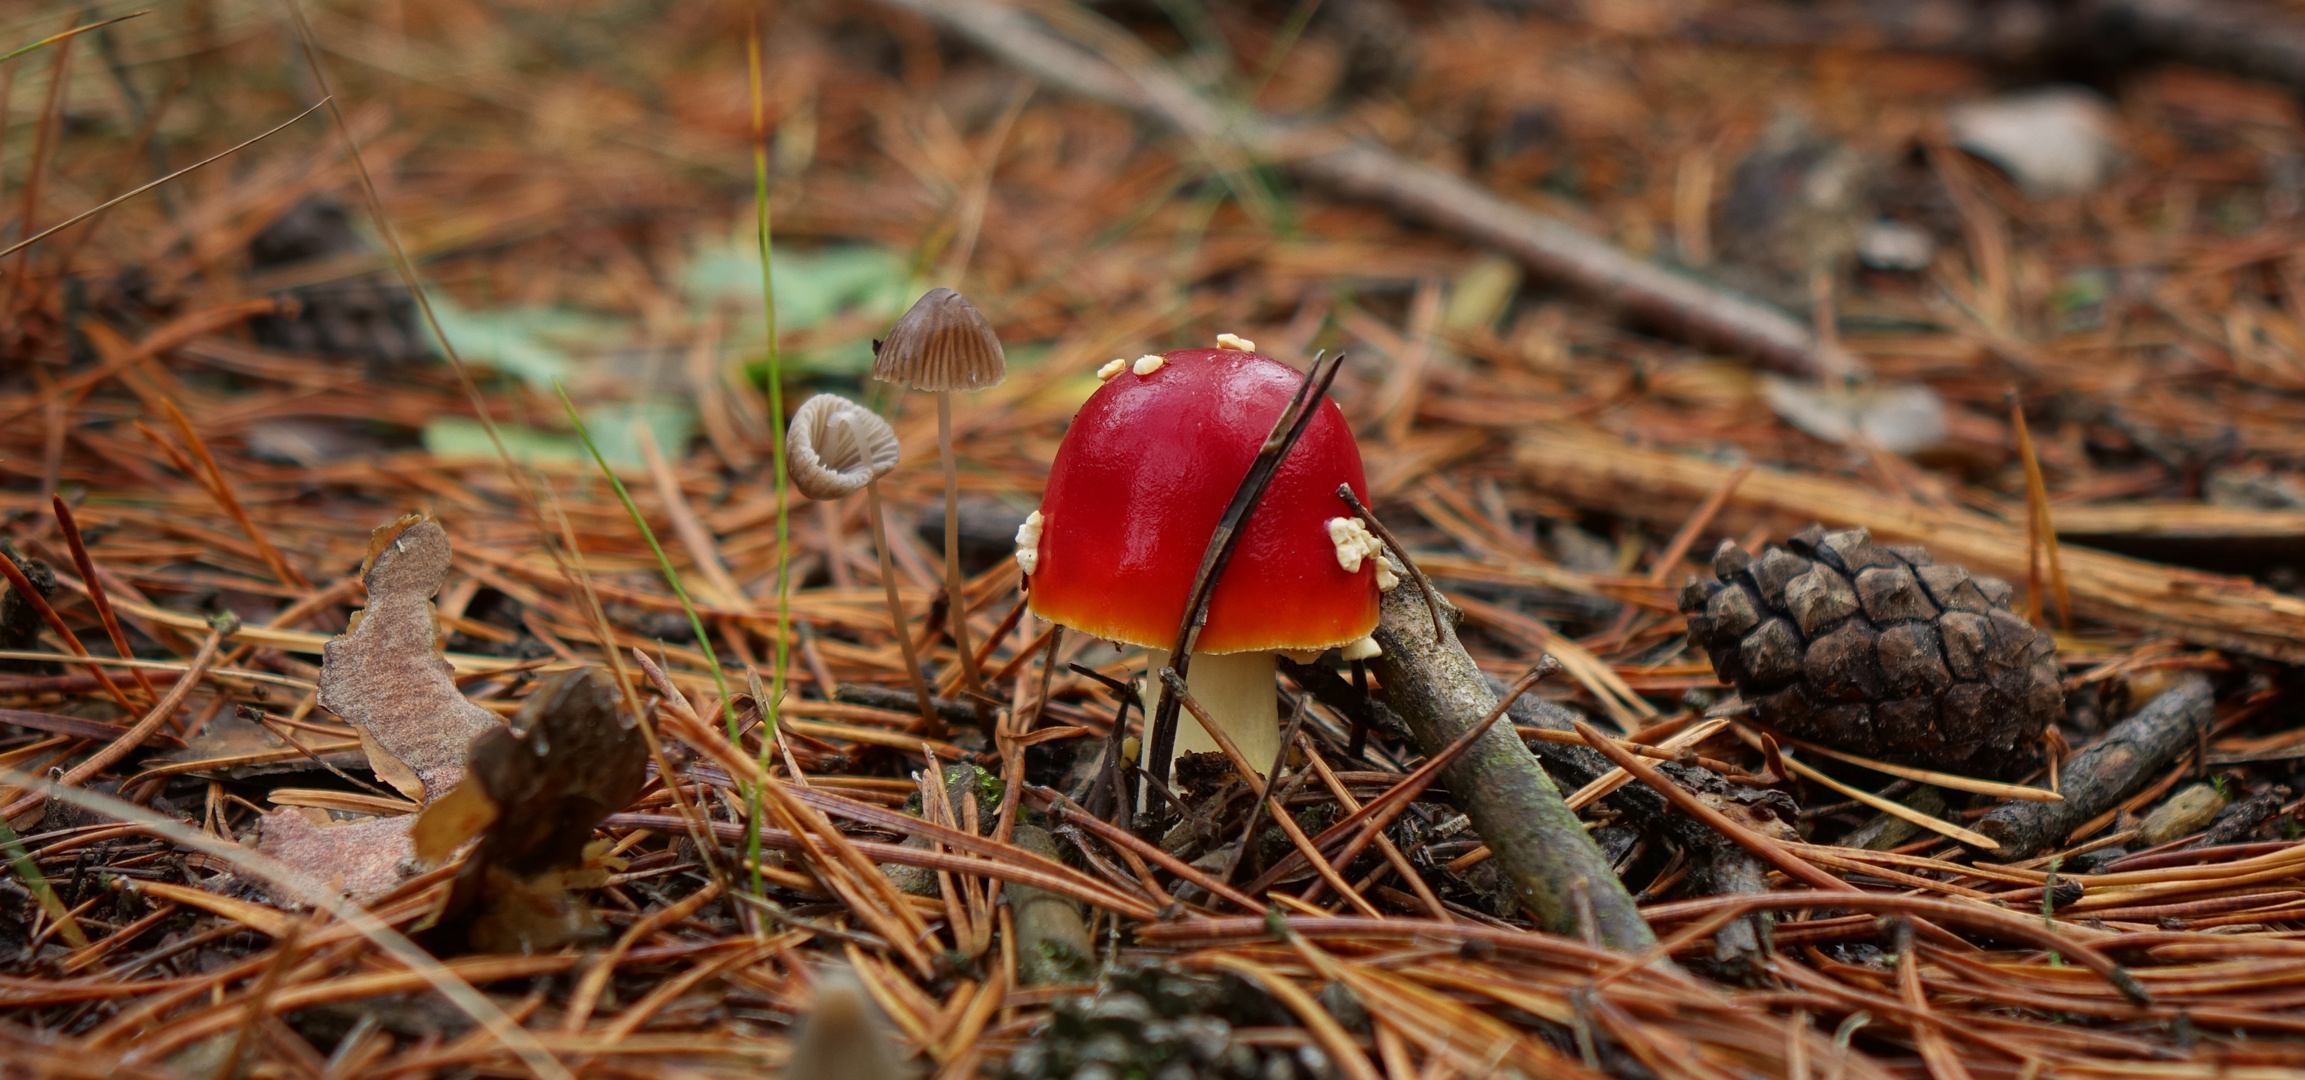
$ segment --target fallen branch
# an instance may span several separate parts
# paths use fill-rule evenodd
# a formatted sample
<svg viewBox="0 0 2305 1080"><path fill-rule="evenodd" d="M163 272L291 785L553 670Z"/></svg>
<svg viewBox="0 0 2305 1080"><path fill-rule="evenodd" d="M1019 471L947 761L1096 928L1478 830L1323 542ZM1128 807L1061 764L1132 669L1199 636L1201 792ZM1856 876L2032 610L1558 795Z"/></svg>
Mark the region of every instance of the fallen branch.
<svg viewBox="0 0 2305 1080"><path fill-rule="evenodd" d="M1706 344L1733 350L1775 370L1808 377L1855 374L1856 362L1840 350L1821 348L1809 328L1778 308L1636 257L1559 219L1535 213L1459 176L1404 159L1387 148L1210 101L1141 45L1108 33L1087 44L1076 39L1101 27L1067 27L1070 37L997 0L883 0L937 22L1047 85L1130 110L1188 136L1218 163L1264 157L1311 180L1509 254L1535 272Z"/></svg>
<svg viewBox="0 0 2305 1080"><path fill-rule="evenodd" d="M2000 841L1997 859L2025 859L2057 845L2077 826L2108 811L2143 786L2171 762L2195 746L2212 717L2213 694L2206 678L2194 673L2156 697L2067 762L2059 774L2061 802L2012 802L1994 810L1978 823L1976 831Z"/></svg>
<svg viewBox="0 0 2305 1080"><path fill-rule="evenodd" d="M1636 783L1606 796L1608 806L1624 815L1624 820L1635 828L1658 831L1690 854L1692 892L1703 895L1767 891L1766 865L1717 832L1676 811L1660 795ZM1408 738L1405 722L1389 706L1365 696L1327 668L1295 664L1283 658L1282 671L1333 710L1358 719L1365 717L1372 727L1394 738ZM1613 771L1613 764L1580 740L1571 743L1539 741L1529 747L1549 773L1563 784L1581 787ZM1726 964L1757 962L1764 957L1757 919L1742 918L1716 935L1715 962ZM1573 717L1565 708L1546 700L1522 696L1507 711L1516 726L1562 733L1574 738ZM1713 785L1732 796L1740 790L1700 767L1665 766L1665 770L1709 791ZM1502 690L1502 682L1490 676L1487 681L1492 692Z"/></svg>
<svg viewBox="0 0 2305 1080"><path fill-rule="evenodd" d="M2293 663L2305 662L2305 602L2242 579L2172 567L2070 545L2062 551L2077 613L2123 626L2160 630L2185 641ZM2029 563L2024 529L1980 514L1932 507L1882 494L1856 482L1762 468L1741 483L1714 530L1732 535L1758 525L1797 528L1815 520L1833 528L1859 526L1870 529L1877 540L1925 543L1938 560L2021 581ZM1579 504L1663 520L1676 519L1723 484L1733 467L1689 454L1637 447L1598 433L1531 429L1520 436L1514 452L1516 464L1542 490Z"/></svg>
<svg viewBox="0 0 2305 1080"><path fill-rule="evenodd" d="M1600 943L1617 950L1636 951L1653 947L1656 939L1609 863L1572 812L1537 759L1510 729L1494 726L1443 770L1443 782L1480 837L1496 852L1497 865L1524 905L1548 931L1579 935L1579 907L1588 905ZM1434 625L1423 601L1398 588L1385 594L1374 635L1383 652L1372 663L1392 704L1427 755L1436 755L1499 707L1499 697L1458 641L1451 625ZM1574 898L1579 889L1587 893L1583 905Z"/></svg>

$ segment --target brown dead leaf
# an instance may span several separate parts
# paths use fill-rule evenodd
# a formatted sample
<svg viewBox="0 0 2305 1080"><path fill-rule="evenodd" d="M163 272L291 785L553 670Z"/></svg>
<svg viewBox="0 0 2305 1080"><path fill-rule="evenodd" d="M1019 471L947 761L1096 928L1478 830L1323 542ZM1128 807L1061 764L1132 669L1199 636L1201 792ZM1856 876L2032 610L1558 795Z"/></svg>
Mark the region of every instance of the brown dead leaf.
<svg viewBox="0 0 2305 1080"><path fill-rule="evenodd" d="M297 807L287 807L260 817L258 851L334 883L344 894L361 903L387 893L402 881L402 864L414 853L410 840L411 817L403 815L323 826L312 823Z"/></svg>
<svg viewBox="0 0 2305 1080"><path fill-rule="evenodd" d="M489 951L543 951L597 934L598 922L569 889L596 885L602 876L586 865L586 846L601 819L631 803L644 784L647 749L636 720L620 710L621 695L613 681L597 668L560 673L540 686L507 725L488 730L472 743L467 777L455 792L437 800L417 818L413 843L432 858L454 850L477 832L482 838L459 873L443 924L465 926L468 944Z"/></svg>
<svg viewBox="0 0 2305 1080"><path fill-rule="evenodd" d="M455 786L463 778L466 752L478 735L502 729L492 714L464 698L452 681L452 667L441 657L431 598L439 591L450 565L451 547L442 526L420 515L408 515L373 532L363 579L369 600L345 634L326 642L319 684L321 705L366 733L363 741L377 773L411 796L431 801ZM408 772L423 784L421 793L404 790Z"/></svg>

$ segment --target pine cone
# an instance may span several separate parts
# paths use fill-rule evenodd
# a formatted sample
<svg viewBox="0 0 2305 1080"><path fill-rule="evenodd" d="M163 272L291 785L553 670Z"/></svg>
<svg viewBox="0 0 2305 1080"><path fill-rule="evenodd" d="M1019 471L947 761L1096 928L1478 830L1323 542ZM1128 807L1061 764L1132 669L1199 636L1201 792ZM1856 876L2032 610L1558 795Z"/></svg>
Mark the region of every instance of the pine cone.
<svg viewBox="0 0 2305 1080"><path fill-rule="evenodd" d="M1760 720L1785 732L1858 754L1914 765L1999 774L2014 772L2034 755L2023 749L2063 714L2064 701L2051 638L2011 611L2009 583L1933 562L1921 547L1876 545L1864 528L1829 532L1813 525L1780 547L1771 545L1758 557L1725 540L1712 559L1717 580L1691 580L1680 598L1693 642L1707 651L1719 680L1736 686Z"/></svg>

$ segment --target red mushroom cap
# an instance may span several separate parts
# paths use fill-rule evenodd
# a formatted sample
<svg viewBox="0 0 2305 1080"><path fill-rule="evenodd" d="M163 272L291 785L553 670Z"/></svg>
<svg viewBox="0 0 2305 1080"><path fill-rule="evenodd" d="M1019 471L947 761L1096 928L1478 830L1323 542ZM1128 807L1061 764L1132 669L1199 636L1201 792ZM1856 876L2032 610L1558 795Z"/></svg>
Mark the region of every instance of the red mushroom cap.
<svg viewBox="0 0 2305 1080"><path fill-rule="evenodd" d="M1078 412L1057 453L1044 499L1030 594L1033 608L1040 616L1101 638L1161 648L1172 647L1200 561L1227 504L1302 381L1302 373L1264 355L1224 348L1171 351L1149 376L1125 370L1109 379ZM1335 492L1344 483L1366 500L1365 476L1354 438L1338 406L1325 398L1248 521L1213 598L1196 649L1210 653L1326 648L1367 636L1377 622L1379 597L1371 560L1352 573L1342 569L1326 521L1351 513Z"/></svg>

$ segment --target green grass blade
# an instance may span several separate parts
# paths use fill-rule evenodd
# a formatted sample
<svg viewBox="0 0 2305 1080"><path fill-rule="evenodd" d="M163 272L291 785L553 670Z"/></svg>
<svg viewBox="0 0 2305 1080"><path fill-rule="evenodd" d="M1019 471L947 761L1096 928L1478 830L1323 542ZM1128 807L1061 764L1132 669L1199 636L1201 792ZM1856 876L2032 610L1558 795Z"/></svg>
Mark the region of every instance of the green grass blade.
<svg viewBox="0 0 2305 1080"><path fill-rule="evenodd" d="M77 946L86 946L87 940L61 899L57 896L37 864L22 845L18 836L4 820L0 820L0 851L5 853L12 868L28 890L32 892L51 920L58 924L60 933Z"/></svg>
<svg viewBox="0 0 2305 1080"><path fill-rule="evenodd" d="M150 13L146 10L119 16L99 22L75 27L19 47L0 56L0 64L48 45L54 44L82 34Z"/></svg>
<svg viewBox="0 0 2305 1080"><path fill-rule="evenodd" d="M737 717L725 674L717 659L712 641L677 572L636 504L599 449L562 385L554 384L575 431L620 500L657 560L661 571L689 620L699 648L715 681L729 735L733 743L738 736ZM613 652L614 642L606 642L604 646Z"/></svg>
<svg viewBox="0 0 2305 1080"><path fill-rule="evenodd" d="M759 28L747 43L753 127L753 155L758 245L762 276L767 355L766 360L776 505L777 582L776 633L769 700L756 703L767 726L760 747L760 760L764 770L771 763L777 711L784 697L789 663L790 541L788 510L789 500L781 365L772 261L773 236ZM747 848L755 874L755 892L759 891L758 867L760 863L758 792L747 815Z"/></svg>

